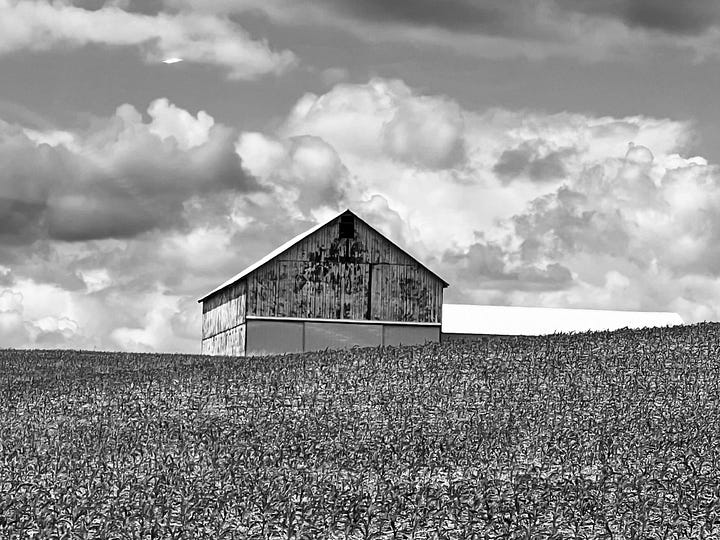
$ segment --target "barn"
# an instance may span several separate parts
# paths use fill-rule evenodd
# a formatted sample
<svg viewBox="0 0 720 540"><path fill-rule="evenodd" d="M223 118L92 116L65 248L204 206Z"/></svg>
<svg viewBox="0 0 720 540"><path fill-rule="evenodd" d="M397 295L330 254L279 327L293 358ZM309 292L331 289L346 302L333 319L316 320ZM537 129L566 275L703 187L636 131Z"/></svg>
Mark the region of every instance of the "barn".
<svg viewBox="0 0 720 540"><path fill-rule="evenodd" d="M202 305L202 354L239 355L237 356L309 351L354 346L379 346L422 343L441 339L443 292L448 283L351 211L347 210L299 235L248 267L198 300Z"/></svg>

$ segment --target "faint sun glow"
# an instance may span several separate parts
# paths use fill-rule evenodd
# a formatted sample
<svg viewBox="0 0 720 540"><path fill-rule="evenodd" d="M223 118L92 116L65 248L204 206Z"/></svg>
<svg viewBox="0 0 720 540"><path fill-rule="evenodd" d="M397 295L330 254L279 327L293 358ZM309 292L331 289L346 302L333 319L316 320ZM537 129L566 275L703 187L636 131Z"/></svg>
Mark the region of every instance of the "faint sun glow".
<svg viewBox="0 0 720 540"><path fill-rule="evenodd" d="M167 64L172 64L180 62L184 61L183 60L182 58L172 57L171 58L167 58L161 61L164 63Z"/></svg>

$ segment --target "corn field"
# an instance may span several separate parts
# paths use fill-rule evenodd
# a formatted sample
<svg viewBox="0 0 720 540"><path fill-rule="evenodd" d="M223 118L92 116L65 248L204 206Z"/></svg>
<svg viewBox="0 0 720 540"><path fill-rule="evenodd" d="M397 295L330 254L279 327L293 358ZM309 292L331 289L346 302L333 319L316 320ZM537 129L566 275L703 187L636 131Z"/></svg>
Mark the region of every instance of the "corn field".
<svg viewBox="0 0 720 540"><path fill-rule="evenodd" d="M423 347L371 349L256 358L52 351L0 351L0 538L46 538L148 539L153 538L416 539L529 538L720 538L720 324L702 324L682 327L431 344Z"/></svg>

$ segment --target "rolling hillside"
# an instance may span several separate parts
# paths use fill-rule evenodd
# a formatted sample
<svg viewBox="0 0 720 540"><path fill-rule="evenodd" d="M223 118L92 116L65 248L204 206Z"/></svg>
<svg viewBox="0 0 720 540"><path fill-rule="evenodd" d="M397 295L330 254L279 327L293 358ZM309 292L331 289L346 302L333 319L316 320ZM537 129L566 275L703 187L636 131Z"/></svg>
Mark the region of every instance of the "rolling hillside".
<svg viewBox="0 0 720 540"><path fill-rule="evenodd" d="M720 324L703 324L681 327L434 344L425 347L369 349L260 358L240 358L61 351L0 351L0 536L26 538L32 532L64 538L630 538L712 537L720 530Z"/></svg>

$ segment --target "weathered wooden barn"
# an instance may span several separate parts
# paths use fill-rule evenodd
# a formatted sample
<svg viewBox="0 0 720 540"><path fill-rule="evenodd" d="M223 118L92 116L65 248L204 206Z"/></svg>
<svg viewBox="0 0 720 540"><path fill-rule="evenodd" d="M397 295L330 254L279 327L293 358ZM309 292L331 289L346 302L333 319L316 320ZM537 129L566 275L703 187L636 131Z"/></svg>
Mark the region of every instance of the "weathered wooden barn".
<svg viewBox="0 0 720 540"><path fill-rule="evenodd" d="M311 229L291 240L202 297L202 354L243 355L297 352L357 346L415 344L441 340L443 290L449 284L352 212L347 210L332 219Z"/></svg>

